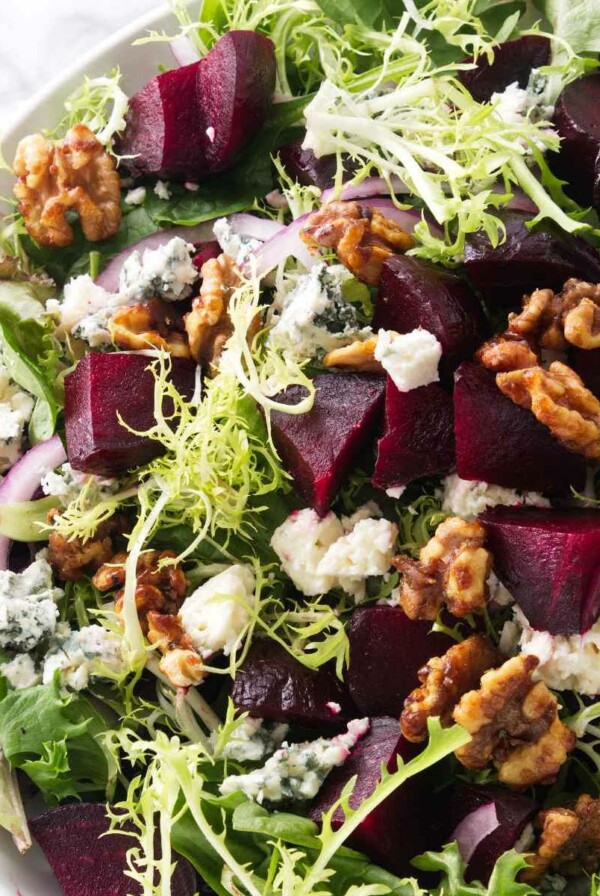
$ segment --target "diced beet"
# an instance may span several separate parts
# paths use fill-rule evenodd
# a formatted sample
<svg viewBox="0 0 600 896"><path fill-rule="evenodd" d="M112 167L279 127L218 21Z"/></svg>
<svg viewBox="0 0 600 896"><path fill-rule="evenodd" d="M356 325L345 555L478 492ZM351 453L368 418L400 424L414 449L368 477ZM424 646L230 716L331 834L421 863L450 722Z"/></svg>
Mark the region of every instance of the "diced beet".
<svg viewBox="0 0 600 896"><path fill-rule="evenodd" d="M486 336L486 324L481 306L464 279L450 271L426 261L406 255L399 255L388 259L383 266L373 324L375 330L382 328L406 334L419 326L431 332L440 341L443 351L439 370L445 374L451 374L461 361L471 357Z"/></svg>
<svg viewBox="0 0 600 896"><path fill-rule="evenodd" d="M383 437L379 440L373 482L376 487L386 489L390 487L406 485L414 479L424 476L448 471L454 464L454 423L452 398L438 384L434 383L405 392L400 392L389 377L386 384L385 429Z"/></svg>
<svg viewBox="0 0 600 896"><path fill-rule="evenodd" d="M462 784L455 788L452 794L450 805L450 813L452 832L470 815L483 807L492 804L495 810L498 826L480 841L469 859L466 877L467 881L478 880L487 884L494 866L501 855L514 847L538 809L537 803L523 794L497 787L486 787Z"/></svg>
<svg viewBox="0 0 600 896"><path fill-rule="evenodd" d="M200 272L204 263L211 259L216 258L221 254L222 250L217 240L200 243L195 245L195 253L192 259L192 262L195 268Z"/></svg>
<svg viewBox="0 0 600 896"><path fill-rule="evenodd" d="M385 605L357 608L352 615L347 629L350 645L350 659L346 680L351 695L361 714L369 715L387 715L399 717L402 711L405 698L418 684L417 671L433 656L443 655L454 643L446 634L431 632L430 622L409 620L401 608Z"/></svg>
<svg viewBox="0 0 600 896"><path fill-rule="evenodd" d="M585 633L600 615L600 513L593 510L556 510L497 507L479 516L486 528L488 545L494 557L494 569L499 579L513 595L533 628L555 634Z"/></svg>
<svg viewBox="0 0 600 896"><path fill-rule="evenodd" d="M110 825L105 804L87 804L77 803L54 809L30 822L32 832L42 849L56 877L66 896L134 896L141 893L141 887L125 874L127 869L126 854L136 842L125 834L107 834ZM188 861L181 857L176 857L177 864L171 880L171 896L193 896L197 891L196 874Z"/></svg>
<svg viewBox="0 0 600 896"><path fill-rule="evenodd" d="M548 64L550 60L551 44L549 39L540 35L530 35L502 43L494 49L494 60L490 63L484 55L479 58L474 69L459 72L458 78L478 102L490 101L493 93L500 93L516 81L521 89L527 86L532 70ZM473 62L472 58L465 61Z"/></svg>
<svg viewBox="0 0 600 896"><path fill-rule="evenodd" d="M425 849L434 848L431 832L435 819L431 809L431 781L428 773L422 773L407 781L362 822L348 840L348 845L364 853L375 863L398 875L415 875L409 861ZM349 801L352 808L356 808L371 795L381 778L382 764L393 772L397 767L397 755L407 762L419 752L419 748L405 740L400 734L398 720L393 717L372 718L370 731L356 746L343 766L335 769L328 775L310 810L310 817L319 824L322 817L340 797L344 787L352 777L357 776L355 787ZM339 828L343 822L343 812L339 808L333 815L333 829Z"/></svg>
<svg viewBox="0 0 600 896"><path fill-rule="evenodd" d="M384 399L385 381L384 377L359 374L327 374L315 376L314 383L316 390L314 405L310 413L298 415L275 412L271 415L273 437L284 466L292 475L296 489L310 507L323 514L327 511L361 450L375 438L380 419ZM292 386L277 398L289 405L301 400L305 393L302 387Z"/></svg>
<svg viewBox="0 0 600 896"><path fill-rule="evenodd" d="M539 491L558 496L570 493L571 489L582 490L586 479L586 465L582 456L569 451L538 421L530 410L518 406L497 387L494 374L479 365L466 362L455 373L454 403L456 450L456 471L462 479L483 481L514 489Z"/></svg>
<svg viewBox="0 0 600 896"><path fill-rule="evenodd" d="M596 161L600 148L600 122L598 118L598 109L600 102L600 73L594 73L573 81L565 87L557 99L553 121L555 128L562 139L559 153L551 159L553 170L570 185L573 196L584 205L591 204L596 165Z"/></svg>
<svg viewBox="0 0 600 896"><path fill-rule="evenodd" d="M123 352L107 353L91 352L80 361L74 371L65 377L65 427L68 459L73 467L84 472L112 476L141 465L160 455L163 449L160 443L128 431L119 421L119 413L126 424L139 432L147 431L155 424L154 411L154 394L155 378L149 367L152 359L140 354ZM179 392L190 399L195 385L196 365L187 359L173 358L170 377ZM171 413L165 401L165 413Z"/></svg>
<svg viewBox="0 0 600 896"><path fill-rule="evenodd" d="M582 379L585 385L596 397L600 399L600 349L591 349L587 350L583 349L573 348L570 353L570 365L578 374Z"/></svg>
<svg viewBox="0 0 600 896"><path fill-rule="evenodd" d="M328 665L312 671L292 657L286 649L272 640L257 640L252 645L234 680L232 688L232 700L237 710L247 712L252 716L273 721L304 725L309 727L325 725L338 728L356 716L356 711L345 685L336 677L334 669ZM339 714L335 708L335 703L341 707Z"/></svg>
<svg viewBox="0 0 600 896"><path fill-rule="evenodd" d="M231 31L224 35L203 59L190 65L157 75L131 98L124 132L118 142L118 153L124 157L121 164L133 175L200 178L231 165L242 148L262 127L271 103L275 80L275 64L273 43L258 33L249 31Z"/></svg>
<svg viewBox="0 0 600 896"><path fill-rule="evenodd" d="M282 164L287 174L304 186L315 186L322 190L332 187L337 167L337 159L335 155L327 155L317 158L312 150L302 148L302 141L298 141L279 148L278 153ZM344 167L347 174L351 175L357 166L348 157L344 162Z"/></svg>

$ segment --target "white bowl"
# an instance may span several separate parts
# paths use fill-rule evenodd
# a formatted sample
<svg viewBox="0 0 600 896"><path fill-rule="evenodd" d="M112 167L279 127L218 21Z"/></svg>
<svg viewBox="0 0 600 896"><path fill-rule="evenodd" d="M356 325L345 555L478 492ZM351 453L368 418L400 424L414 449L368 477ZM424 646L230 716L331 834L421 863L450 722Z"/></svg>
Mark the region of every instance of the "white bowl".
<svg viewBox="0 0 600 896"><path fill-rule="evenodd" d="M4 157L10 161L20 138L30 133L54 126L63 115L63 101L81 82L85 74L91 77L102 75L118 64L123 74L123 88L129 95L138 89L156 73L161 63L173 68L174 61L167 43L154 43L133 47L132 42L147 30L174 31L175 21L169 9L164 6L136 20L107 39L67 70L33 98L3 136L2 145ZM23 856L19 855L8 834L0 831L0 896L62 896L62 891L56 882L39 848L35 846ZM6 172L0 170L0 196L7 197L12 193L13 178Z"/></svg>

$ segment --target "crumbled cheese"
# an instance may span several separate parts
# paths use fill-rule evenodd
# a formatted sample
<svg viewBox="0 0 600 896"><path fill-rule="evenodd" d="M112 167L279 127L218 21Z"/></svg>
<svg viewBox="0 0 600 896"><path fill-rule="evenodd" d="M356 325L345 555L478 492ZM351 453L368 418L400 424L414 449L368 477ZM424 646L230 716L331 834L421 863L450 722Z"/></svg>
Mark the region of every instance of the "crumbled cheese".
<svg viewBox="0 0 600 896"><path fill-rule="evenodd" d="M29 421L34 407L34 399L30 394L24 391L12 380L4 363L0 359L0 472L3 472L13 466L22 454L24 431L26 425Z"/></svg>
<svg viewBox="0 0 600 896"><path fill-rule="evenodd" d="M333 715L339 715L341 712L341 705L334 701L330 701L326 703L326 706Z"/></svg>
<svg viewBox="0 0 600 896"><path fill-rule="evenodd" d="M510 84L501 92L494 92L491 97L490 102L494 107L494 114L505 123L518 125L523 123L527 120L535 122L544 121L551 122L554 112L554 107L550 104L544 102L544 95L548 80L534 69L532 73L526 88L521 88L517 81Z"/></svg>
<svg viewBox="0 0 600 896"><path fill-rule="evenodd" d="M514 597L492 571L489 576L487 582L491 603L498 607L503 607L508 606L514 603Z"/></svg>
<svg viewBox="0 0 600 896"><path fill-rule="evenodd" d="M275 531L271 540L271 546L281 561L281 567L300 591L305 595L312 596L329 592L337 583L335 576L317 573L318 566L331 545L345 534L342 524L332 511L321 517L313 510L307 509L292 512L288 517Z"/></svg>
<svg viewBox="0 0 600 896"><path fill-rule="evenodd" d="M125 204L129 205L138 206L143 204L146 198L146 188L142 186L131 190L125 195L124 200Z"/></svg>
<svg viewBox="0 0 600 896"><path fill-rule="evenodd" d="M379 330L375 352L375 357L390 376L399 391L404 392L439 381L438 365L442 354L442 347L434 335L425 329L419 328L403 335L390 330Z"/></svg>
<svg viewBox="0 0 600 896"><path fill-rule="evenodd" d="M386 489L386 495L393 499L399 499L403 495L406 490L406 486L394 486Z"/></svg>
<svg viewBox="0 0 600 896"><path fill-rule="evenodd" d="M456 473L445 478L443 485L443 509L451 512L467 520L472 520L487 509L498 505L509 506L523 506L550 507L550 502L539 493L530 491L519 491L480 481L462 480Z"/></svg>
<svg viewBox="0 0 600 896"><path fill-rule="evenodd" d="M308 274L298 277L291 289L279 290L269 314L268 323L272 326L268 338L270 344L290 357L301 359L319 357L332 350L347 345L356 340L366 338L371 332L370 328L360 328L355 309L344 297L344 285L354 278L343 265L327 266L324 262L313 266Z"/></svg>
<svg viewBox="0 0 600 896"><path fill-rule="evenodd" d="M19 574L8 570L0 571L0 647L11 649L21 652L28 652L54 633L58 614L56 602L65 593L59 588L54 588L52 580L52 570L46 559L38 554L35 561Z"/></svg>
<svg viewBox="0 0 600 896"><path fill-rule="evenodd" d="M52 681L57 670L60 672L61 683L72 690L79 691L88 686L90 676L99 676L112 677L121 675L125 668L120 635L97 625L87 626L78 631L72 631L68 625L61 623L56 632L44 661L43 670L43 683L46 684Z"/></svg>
<svg viewBox="0 0 600 896"><path fill-rule="evenodd" d="M273 753L281 744L288 732L289 726L285 724L278 724L268 727L264 726L262 719L246 717L238 725L221 751L220 756L240 762L256 762ZM214 732L211 736L211 741L214 747L219 739L219 732Z"/></svg>
<svg viewBox="0 0 600 896"><path fill-rule="evenodd" d="M213 226L213 232L216 239L219 243L221 250L232 258L238 267L243 265L253 253L258 248L262 245L261 241L234 232L229 221L225 218L221 218L216 220Z"/></svg>
<svg viewBox="0 0 600 896"><path fill-rule="evenodd" d="M123 304L144 301L155 296L172 302L187 298L192 293L192 286L197 279L198 273L191 260L195 251L193 245L188 243L180 237L176 237L155 249L145 249L142 256L138 250L133 251L123 264L119 278L120 292L124 299Z"/></svg>
<svg viewBox="0 0 600 896"><path fill-rule="evenodd" d="M109 307L114 299L114 295L95 283L88 274L73 278L65 284L62 302L51 298L46 304L46 311L59 317L56 334L59 338L73 331L74 327L87 317L93 316Z"/></svg>
<svg viewBox="0 0 600 896"><path fill-rule="evenodd" d="M112 478L107 478L74 470L68 462L48 473L41 479L41 487L44 494L58 498L61 505L65 507L80 496L83 490L86 489L86 503L91 506L96 504L117 492L119 488L119 480Z"/></svg>
<svg viewBox="0 0 600 896"><path fill-rule="evenodd" d="M255 605L255 577L251 566L236 563L207 581L193 592L184 602L180 610L180 616L183 628L200 654L205 657L221 649L227 656L237 647L241 635L250 620L252 611Z"/></svg>
<svg viewBox="0 0 600 896"><path fill-rule="evenodd" d="M359 521L375 518L382 518L382 512L379 506L373 499L360 506L351 516L342 516L341 521L345 533L351 532Z"/></svg>
<svg viewBox="0 0 600 896"><path fill-rule="evenodd" d="M41 682L41 677L32 658L28 653L18 654L9 662L0 665L0 672L6 679L12 688L17 689L22 689L34 686Z"/></svg>
<svg viewBox="0 0 600 896"><path fill-rule="evenodd" d="M329 547L317 569L318 575L335 576L343 590L357 599L363 598L366 590L366 579L371 576L382 576L388 572L395 552L394 547L398 534L398 527L385 519L364 519L357 522L352 530L340 538Z"/></svg>
<svg viewBox="0 0 600 896"><path fill-rule="evenodd" d="M158 180L154 187L154 192L160 199L167 200L171 199L171 194L168 183Z"/></svg>
<svg viewBox="0 0 600 896"><path fill-rule="evenodd" d="M260 768L247 774L228 776L220 786L220 792L225 795L241 791L250 799L261 803L266 800L270 802L280 802L284 800L306 800L314 798L330 771L344 763L357 743L369 731L369 719L350 721L347 732L331 739L321 738L311 742L290 745L286 743Z"/></svg>

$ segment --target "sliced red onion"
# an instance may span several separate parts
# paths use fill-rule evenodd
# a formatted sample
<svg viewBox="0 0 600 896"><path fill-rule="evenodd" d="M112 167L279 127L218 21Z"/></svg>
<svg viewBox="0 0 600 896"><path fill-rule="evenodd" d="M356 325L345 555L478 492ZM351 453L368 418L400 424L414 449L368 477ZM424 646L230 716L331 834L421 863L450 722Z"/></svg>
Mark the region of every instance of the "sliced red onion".
<svg viewBox="0 0 600 896"><path fill-rule="evenodd" d="M55 435L50 439L38 444L25 453L23 457L9 471L0 485L0 505L9 504L31 500L39 487L42 479L46 474L67 461L67 455L59 436ZM8 568L8 562L10 546L10 539L4 536L0 536L0 569L4 570Z"/></svg>
<svg viewBox="0 0 600 896"><path fill-rule="evenodd" d="M294 257L308 269L314 264L317 258L310 253L306 245L300 238L300 232L309 216L306 214L298 218L275 234L253 253L256 260L256 274L261 278L289 257ZM250 266L246 264L246 273L250 274L251 270Z"/></svg>
<svg viewBox="0 0 600 896"><path fill-rule="evenodd" d="M233 233L266 242L277 233L285 228L285 225L271 219L265 218L261 218L255 215L241 212L230 215L227 219Z"/></svg>
<svg viewBox="0 0 600 896"><path fill-rule="evenodd" d="M173 56L179 68L196 62L202 57L194 46L192 42L185 34L169 42L169 45Z"/></svg>
<svg viewBox="0 0 600 896"><path fill-rule="evenodd" d="M491 801L473 811L463 819L455 829L450 839L457 842L462 859L466 864L470 861L479 845L484 839L499 827L495 801Z"/></svg>
<svg viewBox="0 0 600 896"><path fill-rule="evenodd" d="M390 187L387 180L382 177L376 176L366 178L361 182L357 184L350 183L343 185L339 196L336 196L336 188L332 187L323 191L321 198L324 203L331 201L333 199L350 200L367 198L377 196L389 196L391 192ZM392 175L390 180L392 189L395 194L404 194L410 192L407 186L397 175Z"/></svg>
<svg viewBox="0 0 600 896"><path fill-rule="evenodd" d="M400 209L395 204L392 199L375 197L366 199L361 201L361 205L380 210L387 218L394 221L408 233L412 233L415 227L422 219L422 211L416 208ZM431 232L438 237L443 237L443 229L428 218L427 220Z"/></svg>

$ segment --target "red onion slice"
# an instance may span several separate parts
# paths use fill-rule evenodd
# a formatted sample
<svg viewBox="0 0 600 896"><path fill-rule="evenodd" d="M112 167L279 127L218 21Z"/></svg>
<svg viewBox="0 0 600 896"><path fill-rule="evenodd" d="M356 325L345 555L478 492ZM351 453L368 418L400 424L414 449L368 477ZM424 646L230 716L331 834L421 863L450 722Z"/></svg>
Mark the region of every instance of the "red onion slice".
<svg viewBox="0 0 600 896"><path fill-rule="evenodd" d="M248 237L259 240L264 243L280 231L284 229L285 225L271 219L265 218L261 218L255 215L243 212L241 213L235 213L227 217L227 219L233 233L239 235Z"/></svg>
<svg viewBox="0 0 600 896"><path fill-rule="evenodd" d="M39 487L43 477L49 472L67 461L67 455L59 436L55 435L50 439L39 443L25 453L23 457L9 471L0 485L0 505L9 504L31 500ZM8 568L10 541L6 536L0 536L0 569L4 570Z"/></svg>
<svg viewBox="0 0 600 896"><path fill-rule="evenodd" d="M170 49L175 60L178 66L181 67L197 62L201 57L199 53L191 41L185 34L169 42Z"/></svg>
<svg viewBox="0 0 600 896"><path fill-rule="evenodd" d="M455 829L450 839L457 842L462 859L466 864L470 861L479 845L483 840L499 827L499 823L495 802L491 801L473 811L463 819Z"/></svg>
<svg viewBox="0 0 600 896"><path fill-rule="evenodd" d="M321 200L325 203L337 198L344 201L356 199L368 198L378 196L389 196L391 192L389 184L383 177L374 176L366 178L361 182L357 184L350 182L342 187L340 195L336 197L336 187L325 189L321 195ZM404 194L410 192L407 186L397 175L391 175L391 187L395 194Z"/></svg>

